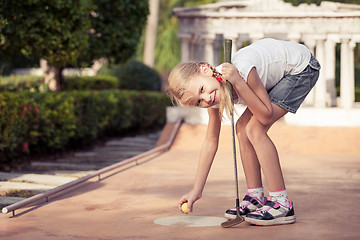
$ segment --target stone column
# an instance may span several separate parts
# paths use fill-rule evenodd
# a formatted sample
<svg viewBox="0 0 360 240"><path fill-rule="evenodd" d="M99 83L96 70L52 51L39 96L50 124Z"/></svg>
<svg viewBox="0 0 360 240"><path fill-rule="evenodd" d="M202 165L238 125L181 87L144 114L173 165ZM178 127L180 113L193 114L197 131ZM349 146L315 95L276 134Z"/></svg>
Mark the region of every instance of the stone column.
<svg viewBox="0 0 360 240"><path fill-rule="evenodd" d="M214 36L210 35L205 35L207 36L203 36L203 42L205 43L204 52L204 61L212 65L216 64L215 63L214 50L215 34Z"/></svg>
<svg viewBox="0 0 360 240"><path fill-rule="evenodd" d="M289 32L287 38L288 36L289 41L300 42L301 38L301 34L297 32Z"/></svg>
<svg viewBox="0 0 360 240"><path fill-rule="evenodd" d="M244 42L249 42L250 40L248 35L246 34L239 34L238 39L238 47L239 49L243 47L244 46Z"/></svg>
<svg viewBox="0 0 360 240"><path fill-rule="evenodd" d="M259 40L264 38L264 33L260 32L255 32L257 33L250 33L249 36L251 40L252 43Z"/></svg>
<svg viewBox="0 0 360 240"><path fill-rule="evenodd" d="M355 101L355 71L354 67L355 63L354 58L354 50L356 46L356 43L354 41L350 41L349 45L350 51L349 67L350 81L351 93L352 99L352 103L356 102Z"/></svg>
<svg viewBox="0 0 360 240"><path fill-rule="evenodd" d="M189 34L179 34L179 36L178 36L181 41L181 61L182 63L187 62L191 60L191 35Z"/></svg>
<svg viewBox="0 0 360 240"><path fill-rule="evenodd" d="M307 39L309 40L305 40L304 43L308 48L313 55L315 56L315 47L316 43L315 39Z"/></svg>
<svg viewBox="0 0 360 240"><path fill-rule="evenodd" d="M352 94L353 94L351 84L351 80L349 68L350 64L350 48L349 44L350 38L349 36L343 36L341 39L341 53L340 62L341 60L340 67L340 97L341 107L347 109L351 108L353 103L352 100L353 99Z"/></svg>
<svg viewBox="0 0 360 240"><path fill-rule="evenodd" d="M322 66L322 71L324 71L325 75L325 79L327 91L326 101L326 105L331 107L336 106L336 98L337 100L336 92L335 71L336 54L335 51L336 46L336 42L329 38L328 38L325 43L325 66Z"/></svg>
<svg viewBox="0 0 360 240"><path fill-rule="evenodd" d="M315 87L310 91L308 95L305 99L303 105L310 106L314 106L315 100L315 92L316 84ZM315 56L315 41L314 39L308 40L307 39L304 43L308 48L313 55Z"/></svg>
<svg viewBox="0 0 360 240"><path fill-rule="evenodd" d="M238 48L237 44L238 38L238 36L236 36L232 35L234 36L230 36L227 38L232 40L232 56L237 52Z"/></svg>
<svg viewBox="0 0 360 240"><path fill-rule="evenodd" d="M215 66L219 65L220 63L220 49L222 49L222 38L216 37L216 38L214 42L214 62Z"/></svg>
<svg viewBox="0 0 360 240"><path fill-rule="evenodd" d="M192 38L191 44L190 57L191 61L204 61L204 44L202 41L203 38L202 37L200 34L195 34Z"/></svg>
<svg viewBox="0 0 360 240"><path fill-rule="evenodd" d="M326 84L325 79L324 68L322 72L321 70L320 73L319 78L316 84L315 90L315 101L314 105L317 107L326 107ZM315 39L316 41L316 57L320 64L324 67L326 63L325 58L325 50L324 45L326 37L324 36L319 36Z"/></svg>

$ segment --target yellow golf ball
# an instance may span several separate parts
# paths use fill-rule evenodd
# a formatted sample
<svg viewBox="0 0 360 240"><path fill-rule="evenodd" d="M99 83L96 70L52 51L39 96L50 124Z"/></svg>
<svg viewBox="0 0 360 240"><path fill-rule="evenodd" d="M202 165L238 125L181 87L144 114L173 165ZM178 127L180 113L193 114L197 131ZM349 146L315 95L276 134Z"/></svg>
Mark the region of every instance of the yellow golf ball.
<svg viewBox="0 0 360 240"><path fill-rule="evenodd" d="M184 213L188 213L189 212L188 209L188 203L186 202L182 204L181 209Z"/></svg>

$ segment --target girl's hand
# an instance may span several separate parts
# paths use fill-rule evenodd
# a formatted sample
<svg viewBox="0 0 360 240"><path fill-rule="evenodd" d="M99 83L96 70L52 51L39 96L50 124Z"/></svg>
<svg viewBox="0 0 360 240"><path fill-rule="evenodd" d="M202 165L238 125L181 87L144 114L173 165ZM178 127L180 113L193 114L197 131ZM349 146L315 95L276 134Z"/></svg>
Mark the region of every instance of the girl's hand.
<svg viewBox="0 0 360 240"><path fill-rule="evenodd" d="M224 79L229 81L230 83L234 85L236 83L242 80L243 82L244 80L240 75L236 67L233 65L229 63L223 63L222 66L222 75Z"/></svg>
<svg viewBox="0 0 360 240"><path fill-rule="evenodd" d="M195 190L191 190L191 191L181 197L179 201L178 207L181 212L182 212L181 207L183 203L187 202L188 204L188 211L191 212L192 212L193 208L193 204L202 197L202 194Z"/></svg>

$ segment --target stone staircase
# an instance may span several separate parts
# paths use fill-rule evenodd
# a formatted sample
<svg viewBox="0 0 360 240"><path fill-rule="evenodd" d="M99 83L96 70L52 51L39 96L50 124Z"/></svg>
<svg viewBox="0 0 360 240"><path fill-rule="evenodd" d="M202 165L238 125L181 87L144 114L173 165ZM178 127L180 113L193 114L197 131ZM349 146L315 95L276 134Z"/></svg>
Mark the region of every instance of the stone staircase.
<svg viewBox="0 0 360 240"><path fill-rule="evenodd" d="M86 175L94 171L134 156L154 148L161 134L161 130L152 133L111 139L88 150L75 152L51 161L43 160L33 160L28 170L7 173L5 172L0 172L0 208L22 200L26 198L69 182Z"/></svg>

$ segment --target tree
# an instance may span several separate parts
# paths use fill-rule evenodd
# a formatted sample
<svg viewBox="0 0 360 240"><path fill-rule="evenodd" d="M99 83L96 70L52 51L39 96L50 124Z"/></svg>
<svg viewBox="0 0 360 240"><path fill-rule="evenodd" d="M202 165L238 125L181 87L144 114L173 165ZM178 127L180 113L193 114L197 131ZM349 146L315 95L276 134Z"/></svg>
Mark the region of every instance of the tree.
<svg viewBox="0 0 360 240"><path fill-rule="evenodd" d="M106 57L111 62L124 62L134 54L142 30L145 23L148 12L147 0L139 0L133 1L121 0L80 0L38 0L16 1L0 0L0 59L20 52L25 55L46 59L49 65L45 80L51 90L61 90L63 82L61 71L67 65L79 66L79 64L90 64L92 60Z"/></svg>
<svg viewBox="0 0 360 240"><path fill-rule="evenodd" d="M57 77L56 81L52 79L46 78L46 80L52 90L59 90L62 84L61 71L64 65L74 63L80 54L87 46L88 36L87 32L90 27L90 17L89 19L90 3L86 0L79 0L67 1L59 0L45 1L41 0L15 1L0 0L0 14L1 18L0 33L1 40L0 49L0 57L4 58L20 52L24 55L34 55L40 58L46 59L49 65L47 75L53 75Z"/></svg>
<svg viewBox="0 0 360 240"><path fill-rule="evenodd" d="M155 55L156 37L157 33L159 6L160 0L149 0L150 9L150 13L148 16L147 24L146 26L144 50L144 64L148 65L150 67L154 67Z"/></svg>
<svg viewBox="0 0 360 240"><path fill-rule="evenodd" d="M147 19L149 12L148 0L93 0L94 4L91 14L91 26L89 42L89 47L84 55L85 55L85 63L95 59L103 58L107 58L110 63L121 63L126 61L136 53L137 46Z"/></svg>

